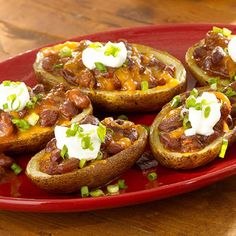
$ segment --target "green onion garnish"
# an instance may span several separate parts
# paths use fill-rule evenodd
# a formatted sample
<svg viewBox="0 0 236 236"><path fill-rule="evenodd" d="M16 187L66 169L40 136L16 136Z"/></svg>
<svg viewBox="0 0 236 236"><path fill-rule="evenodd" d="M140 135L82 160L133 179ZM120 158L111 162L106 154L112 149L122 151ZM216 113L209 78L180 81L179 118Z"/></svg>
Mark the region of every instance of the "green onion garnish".
<svg viewBox="0 0 236 236"><path fill-rule="evenodd" d="M86 136L82 137L81 141L81 145L83 149L88 149L93 150L93 145L91 141L91 139L88 135L84 135Z"/></svg>
<svg viewBox="0 0 236 236"><path fill-rule="evenodd" d="M119 179L118 182L119 189L126 189L127 187L126 183L125 185L125 180L123 179Z"/></svg>
<svg viewBox="0 0 236 236"><path fill-rule="evenodd" d="M147 177L149 181L153 181L157 179L157 175L156 172L153 172L149 173Z"/></svg>
<svg viewBox="0 0 236 236"><path fill-rule="evenodd" d="M108 193L112 194L119 193L119 185L117 184L113 184L115 185L108 185L107 188Z"/></svg>
<svg viewBox="0 0 236 236"><path fill-rule="evenodd" d="M204 104L200 103L196 103L195 105L195 109L198 110L202 110L202 105Z"/></svg>
<svg viewBox="0 0 236 236"><path fill-rule="evenodd" d="M117 118L117 119L122 120L129 120L127 116L122 114L121 116L120 114Z"/></svg>
<svg viewBox="0 0 236 236"><path fill-rule="evenodd" d="M208 118L210 114L211 108L210 106L207 106L204 111L204 117L207 118Z"/></svg>
<svg viewBox="0 0 236 236"><path fill-rule="evenodd" d="M12 118L12 123L16 125L21 131L24 131L30 128L30 124L24 119L20 119L14 118L13 120Z"/></svg>
<svg viewBox="0 0 236 236"><path fill-rule="evenodd" d="M142 81L141 84L141 90L144 91L148 90L149 88L149 86L148 81Z"/></svg>
<svg viewBox="0 0 236 236"><path fill-rule="evenodd" d="M6 103L4 104L3 105L3 109L8 109L8 104Z"/></svg>
<svg viewBox="0 0 236 236"><path fill-rule="evenodd" d="M101 123L99 123L99 125L97 129L97 132L98 136L102 143L104 143L106 134L106 126L105 126Z"/></svg>
<svg viewBox="0 0 236 236"><path fill-rule="evenodd" d="M86 163L86 159L81 159L79 163L79 167L82 169L85 165Z"/></svg>
<svg viewBox="0 0 236 236"><path fill-rule="evenodd" d="M68 149L66 145L63 145L63 147L60 152L60 156L64 159L68 157Z"/></svg>
<svg viewBox="0 0 236 236"><path fill-rule="evenodd" d="M90 191L90 196L94 197L98 197L103 196L105 195L103 191L100 189L95 189L97 190Z"/></svg>
<svg viewBox="0 0 236 236"><path fill-rule="evenodd" d="M7 97L7 102L8 100L11 104L11 108L13 109L13 105L15 100L16 100L17 96L16 94L12 94Z"/></svg>
<svg viewBox="0 0 236 236"><path fill-rule="evenodd" d="M233 75L233 80L236 81L236 74L234 77Z"/></svg>
<svg viewBox="0 0 236 236"><path fill-rule="evenodd" d="M39 119L39 115L35 113L31 113L31 114L27 119L28 123L32 126L35 126Z"/></svg>
<svg viewBox="0 0 236 236"><path fill-rule="evenodd" d="M186 108L195 107L196 103L196 99L195 96L191 95L186 99Z"/></svg>
<svg viewBox="0 0 236 236"><path fill-rule="evenodd" d="M220 158L224 158L225 156L228 145L228 140L224 139L222 140L222 144L219 156Z"/></svg>
<svg viewBox="0 0 236 236"><path fill-rule="evenodd" d="M71 57L72 55L72 51L68 46L64 46L59 52L59 56L62 57Z"/></svg>
<svg viewBox="0 0 236 236"><path fill-rule="evenodd" d="M210 85L213 84L218 84L220 80L220 78L218 77L213 77L209 79L209 83Z"/></svg>
<svg viewBox="0 0 236 236"><path fill-rule="evenodd" d="M191 128L191 122L190 124L188 113L186 116L185 114L183 121L183 125L184 129L188 129Z"/></svg>
<svg viewBox="0 0 236 236"><path fill-rule="evenodd" d="M1 83L5 86L10 86L12 82L10 81L4 81Z"/></svg>
<svg viewBox="0 0 236 236"><path fill-rule="evenodd" d="M120 51L120 48L113 45L108 45L104 53L104 55L108 56L113 55L111 56L116 57Z"/></svg>
<svg viewBox="0 0 236 236"><path fill-rule="evenodd" d="M81 194L81 197L84 198L89 196L89 191L88 186L82 186L80 190Z"/></svg>
<svg viewBox="0 0 236 236"><path fill-rule="evenodd" d="M212 84L210 85L211 89L216 90L217 90L217 83Z"/></svg>
<svg viewBox="0 0 236 236"><path fill-rule="evenodd" d="M88 186L82 186L80 190L80 193L81 197L88 197L89 195L89 191Z"/></svg>
<svg viewBox="0 0 236 236"><path fill-rule="evenodd" d="M22 170L22 168L18 165L15 163L14 162L11 166L12 171L13 170L16 175L18 175Z"/></svg>
<svg viewBox="0 0 236 236"><path fill-rule="evenodd" d="M195 87L190 93L190 95L195 96L193 97L198 97L199 92L198 91Z"/></svg>
<svg viewBox="0 0 236 236"><path fill-rule="evenodd" d="M232 97L236 95L236 92L230 87L228 87L225 93L226 96L228 97Z"/></svg>
<svg viewBox="0 0 236 236"><path fill-rule="evenodd" d="M102 43L98 42L93 43L89 44L89 47L92 48L96 49L97 48L101 48L103 46Z"/></svg>
<svg viewBox="0 0 236 236"><path fill-rule="evenodd" d="M171 103L171 107L177 107L180 103L181 99L180 95L176 95L172 100Z"/></svg>
<svg viewBox="0 0 236 236"><path fill-rule="evenodd" d="M107 72L107 70L105 66L103 66L105 65L99 62L96 62L94 63L97 69L102 72Z"/></svg>
<svg viewBox="0 0 236 236"><path fill-rule="evenodd" d="M78 124L74 123L71 127L72 128L68 128L66 131L66 136L68 137L75 136L78 131L80 130L81 133L83 131L82 126L81 128Z"/></svg>

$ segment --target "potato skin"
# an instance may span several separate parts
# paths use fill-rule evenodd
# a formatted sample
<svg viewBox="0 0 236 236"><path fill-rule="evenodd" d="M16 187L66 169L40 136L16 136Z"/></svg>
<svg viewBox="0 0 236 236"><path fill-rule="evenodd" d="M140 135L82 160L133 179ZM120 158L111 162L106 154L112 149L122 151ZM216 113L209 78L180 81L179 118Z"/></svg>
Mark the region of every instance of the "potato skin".
<svg viewBox="0 0 236 236"><path fill-rule="evenodd" d="M173 152L166 149L160 141L158 127L161 122L166 114L173 109L168 102L163 108L159 114L156 117L150 129L150 147L153 154L156 159L164 166L175 169L190 169L198 167L206 164L213 160L218 156L220 152L223 139L228 139L229 144L235 141L236 127L235 127L224 135L218 138L213 142L200 151L192 153L187 153Z"/></svg>
<svg viewBox="0 0 236 236"><path fill-rule="evenodd" d="M203 70L197 65L193 57L193 53L196 48L201 46L204 45L204 40L201 40L201 41L197 43L188 49L185 56L185 60L191 72L196 80L198 80L200 86L205 86L210 85L210 82L209 82L212 77L214 77L215 76L210 76ZM230 84L230 80L224 79L224 83L222 85L224 87L226 83ZM220 80L218 84L219 85L221 85L221 80Z"/></svg>
<svg viewBox="0 0 236 236"><path fill-rule="evenodd" d="M39 127L32 127L30 130L18 133L20 134L10 139L5 138L0 140L0 151L3 152L10 154L30 153L38 151L45 147L48 141L53 138L54 134L54 127L43 127L37 126ZM80 114L78 118L78 121L82 120L86 115L92 114L93 109L91 103L88 108L84 109Z"/></svg>
<svg viewBox="0 0 236 236"><path fill-rule="evenodd" d="M135 141L133 145L126 149L104 160L100 160L96 161L89 165L81 169L71 172L59 175L51 175L44 173L39 170L39 160L45 155L45 149L36 154L29 162L26 169L26 175L40 188L53 193L69 193L79 191L81 187L86 185L90 188L95 188L104 185L120 175L131 167L143 152L145 148L147 141L147 130L138 124L137 128L139 135L139 139Z"/></svg>
<svg viewBox="0 0 236 236"><path fill-rule="evenodd" d="M96 107L103 109L107 111L118 112L133 112L137 111L140 112L155 111L161 109L161 107L172 99L176 95L182 92L186 89L186 72L181 62L177 59L171 55L166 52L160 51L143 45L133 44L139 51L145 53L154 55L158 59L166 64L173 64L176 68L176 77L180 83L174 83L169 86L161 86L143 91L139 90L131 91L109 91L93 90L81 88L81 91L88 95L95 106ZM67 87L71 88L75 86L68 83L63 77L59 76L54 76L41 68L40 59L36 59L36 61L33 66L36 74L36 76L39 82L44 84L46 87L50 88L59 83L64 83Z"/></svg>

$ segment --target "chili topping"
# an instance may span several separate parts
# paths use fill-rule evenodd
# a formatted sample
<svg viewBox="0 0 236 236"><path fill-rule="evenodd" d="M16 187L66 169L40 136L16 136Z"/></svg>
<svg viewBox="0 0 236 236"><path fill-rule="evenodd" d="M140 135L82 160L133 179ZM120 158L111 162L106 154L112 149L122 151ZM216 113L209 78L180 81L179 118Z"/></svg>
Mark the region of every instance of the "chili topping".
<svg viewBox="0 0 236 236"><path fill-rule="evenodd" d="M104 43L85 41L79 42L68 42L51 47L42 49L38 54L37 60L41 65L44 70L56 76L61 76L71 84L76 85L82 88L86 88L102 90L123 90L127 91L134 90L145 90L165 85L175 79L175 67L171 65L167 65L160 61L152 53L142 53L134 46L124 41L120 41L116 43L109 42L106 44Z"/></svg>
<svg viewBox="0 0 236 236"><path fill-rule="evenodd" d="M232 122L230 115L231 107L230 101L228 99L223 93L211 91L199 93L197 89L194 89L183 98L178 99L178 103L171 103L173 107L165 116L158 127L159 130L160 140L166 149L173 151L186 153L187 152L195 152L200 150L210 144L219 137L221 136L231 128Z"/></svg>
<svg viewBox="0 0 236 236"><path fill-rule="evenodd" d="M93 116L89 115L79 124L73 124L70 128L60 127L66 130L60 133L60 139L57 135L55 130L55 138L49 141L45 149L46 154L44 156L40 161L40 170L51 175L60 174L71 172L91 164L97 160L106 159L118 153L132 145L138 138L138 132L133 122L122 120L114 120L110 117L99 122L99 120ZM68 139L68 142L65 140Z"/></svg>
<svg viewBox="0 0 236 236"><path fill-rule="evenodd" d="M195 48L193 52L193 57L198 66L203 70L210 76L219 77L224 80L229 79L232 81L235 80L236 70L236 47L235 38L231 35L231 31L225 28L221 29L217 27L213 27L213 29L207 33L205 37L200 44L200 45Z"/></svg>

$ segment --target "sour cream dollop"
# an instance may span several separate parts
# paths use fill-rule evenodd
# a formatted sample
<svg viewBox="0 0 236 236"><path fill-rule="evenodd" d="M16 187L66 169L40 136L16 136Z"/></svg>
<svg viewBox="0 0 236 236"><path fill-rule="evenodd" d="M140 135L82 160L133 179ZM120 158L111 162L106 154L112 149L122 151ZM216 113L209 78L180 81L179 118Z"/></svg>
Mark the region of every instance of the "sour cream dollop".
<svg viewBox="0 0 236 236"><path fill-rule="evenodd" d="M105 66L107 66L115 68L121 67L125 61L127 57L127 50L125 45L123 42L115 43L109 42L103 46L102 44L96 43L90 43L88 47L82 52L82 61L85 66L89 69L91 70L96 68L95 62L96 63L101 63ZM96 44L95 48L93 45L95 45Z"/></svg>
<svg viewBox="0 0 236 236"><path fill-rule="evenodd" d="M0 85L0 109L5 111L6 112L15 111L19 111L23 109L30 100L30 97L29 92L27 87L24 82L19 82L3 81Z"/></svg>
<svg viewBox="0 0 236 236"><path fill-rule="evenodd" d="M61 126L57 126L56 125L54 133L55 131L56 144L57 148L62 150L64 145L67 147L68 153L68 157L71 158L78 158L79 160L83 159L87 160L91 160L96 159L100 150L101 142L97 132L98 126L89 124L84 124L79 126L83 129L83 135L89 134L88 135L92 148L83 148L82 145L82 138L84 138L76 134L76 135L68 137L66 131L67 133L68 128L66 127Z"/></svg>
<svg viewBox="0 0 236 236"><path fill-rule="evenodd" d="M229 41L228 48L228 52L233 61L236 62L236 37L234 37Z"/></svg>
<svg viewBox="0 0 236 236"><path fill-rule="evenodd" d="M189 110L189 119L192 128L185 130L185 135L188 136L194 135L198 134L208 136L214 133L214 132L213 128L220 119L221 117L221 110L220 112L221 107L221 103L217 100L216 96L212 93L206 92L202 92L204 93L200 96L196 98L196 103L200 103L204 100L207 102L203 103L202 108L201 110L196 110L195 107L190 107ZM209 113L207 117L205 114L205 109L208 107L208 108L210 112Z"/></svg>

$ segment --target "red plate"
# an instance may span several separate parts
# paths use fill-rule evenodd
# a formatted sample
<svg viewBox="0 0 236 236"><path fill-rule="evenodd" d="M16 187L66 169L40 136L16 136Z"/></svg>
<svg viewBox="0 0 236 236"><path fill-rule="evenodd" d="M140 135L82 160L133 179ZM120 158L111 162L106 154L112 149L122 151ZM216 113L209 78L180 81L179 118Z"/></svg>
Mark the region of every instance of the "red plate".
<svg viewBox="0 0 236 236"><path fill-rule="evenodd" d="M234 146L228 150L225 159L217 159L206 166L189 171L177 171L158 166L157 171L159 177L157 181L150 183L145 176L140 170L133 168L120 177L125 179L128 186L126 192L118 195L95 198L87 198L83 199L77 194L66 195L62 196L58 195L50 195L40 190L32 184L23 173L15 178L0 184L0 208L6 210L23 211L46 212L58 212L81 211L122 206L134 204L168 197L196 189L207 185L236 173L236 158ZM101 41L115 40L123 38L131 42L143 44L162 50L166 50L184 62L184 57L186 49L202 38L208 30L212 28L212 25L169 25L167 26L152 26L118 30L90 35L77 38L75 40L87 39ZM32 68L37 50L33 50L8 60L4 62L0 63L0 76L1 80L20 80L25 82L32 87L36 82ZM136 115L134 121L143 124L150 125L154 117L151 113L150 114ZM21 166L25 167L30 156L18 156L17 161ZM236 26L223 25L234 31L236 30ZM193 78L188 74L189 81L193 83Z"/></svg>

